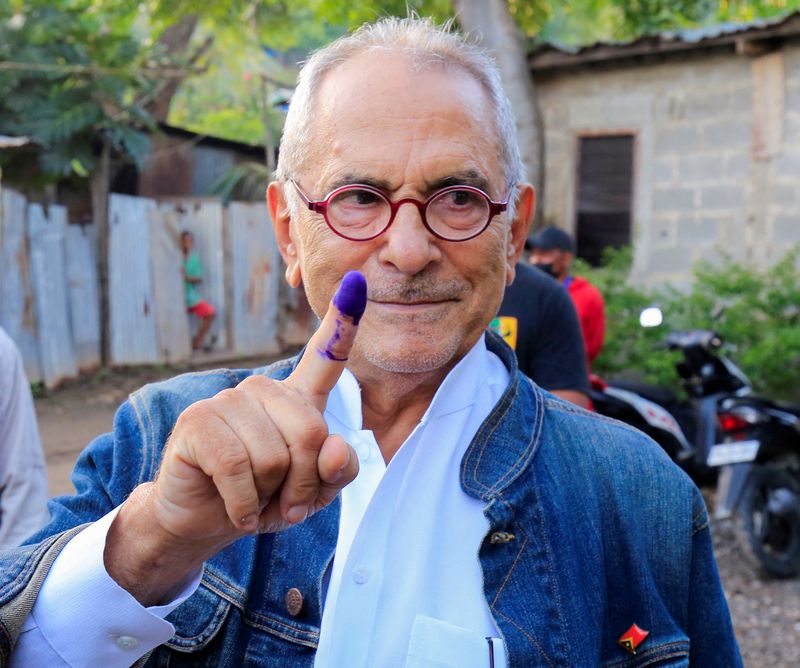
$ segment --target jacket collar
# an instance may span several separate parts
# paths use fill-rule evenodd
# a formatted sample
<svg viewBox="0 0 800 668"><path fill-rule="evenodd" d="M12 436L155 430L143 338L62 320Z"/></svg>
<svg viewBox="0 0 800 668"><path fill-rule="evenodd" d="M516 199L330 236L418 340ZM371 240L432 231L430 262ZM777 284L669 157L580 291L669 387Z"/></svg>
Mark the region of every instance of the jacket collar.
<svg viewBox="0 0 800 668"><path fill-rule="evenodd" d="M485 335L487 349L498 356L509 371L509 384L496 405L475 435L462 461L460 474L462 489L469 495L487 502L502 494L530 464L538 449L544 411L544 399L542 393L529 379L519 372L515 352L493 330L488 330ZM267 370L273 377L284 378L289 375L303 354L303 350L277 375L270 366Z"/></svg>
<svg viewBox="0 0 800 668"><path fill-rule="evenodd" d="M533 383L518 371L516 356L513 350L494 331L487 331L486 336L487 349L499 357L508 369L510 377L509 384L498 402L475 435L462 461L461 470L461 486L467 494L487 502L501 495L529 465L538 449L543 420L543 396Z"/></svg>

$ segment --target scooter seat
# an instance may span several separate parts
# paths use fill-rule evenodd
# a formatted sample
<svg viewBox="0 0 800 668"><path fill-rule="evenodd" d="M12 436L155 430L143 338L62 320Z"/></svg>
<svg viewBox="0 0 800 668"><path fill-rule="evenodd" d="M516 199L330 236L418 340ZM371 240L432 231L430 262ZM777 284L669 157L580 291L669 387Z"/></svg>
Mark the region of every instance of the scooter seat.
<svg viewBox="0 0 800 668"><path fill-rule="evenodd" d="M741 397L735 397L727 400L725 406L730 407L734 407L738 405L749 405L759 407L763 410L778 410L796 417L800 420L800 406L786 403L781 401L775 401L761 397L752 395L746 395Z"/></svg>

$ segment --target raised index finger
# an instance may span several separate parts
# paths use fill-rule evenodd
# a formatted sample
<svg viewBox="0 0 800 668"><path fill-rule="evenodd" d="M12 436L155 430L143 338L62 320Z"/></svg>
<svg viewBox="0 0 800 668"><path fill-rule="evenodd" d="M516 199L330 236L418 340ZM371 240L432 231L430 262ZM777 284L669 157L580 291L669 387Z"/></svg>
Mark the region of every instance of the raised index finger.
<svg viewBox="0 0 800 668"><path fill-rule="evenodd" d="M366 280L360 272L350 271L344 276L318 329L311 338L299 363L286 381L307 392L319 409L323 409L328 395L335 385L345 367L358 329L358 325L366 307L367 299L367 291Z"/></svg>

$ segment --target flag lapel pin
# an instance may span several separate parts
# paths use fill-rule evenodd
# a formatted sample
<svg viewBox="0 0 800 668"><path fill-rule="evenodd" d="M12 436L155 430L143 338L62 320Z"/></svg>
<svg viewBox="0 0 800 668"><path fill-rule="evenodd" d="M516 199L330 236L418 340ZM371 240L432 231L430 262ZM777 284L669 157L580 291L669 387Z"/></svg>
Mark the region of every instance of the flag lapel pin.
<svg viewBox="0 0 800 668"><path fill-rule="evenodd" d="M640 628L634 622L627 631L625 631L619 639L618 644L631 654L635 655L637 647L642 643L649 634L649 632Z"/></svg>

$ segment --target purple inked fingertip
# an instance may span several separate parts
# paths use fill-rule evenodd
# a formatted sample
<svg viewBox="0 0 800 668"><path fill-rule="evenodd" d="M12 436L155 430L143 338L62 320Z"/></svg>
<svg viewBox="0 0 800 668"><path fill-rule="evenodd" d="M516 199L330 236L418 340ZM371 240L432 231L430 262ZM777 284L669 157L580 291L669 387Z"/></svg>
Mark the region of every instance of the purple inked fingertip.
<svg viewBox="0 0 800 668"><path fill-rule="evenodd" d="M359 271L349 271L343 278L339 287L333 298L333 302L337 309L344 315L348 316L353 319L353 324L357 325L362 317L367 305L367 287L365 278Z"/></svg>

